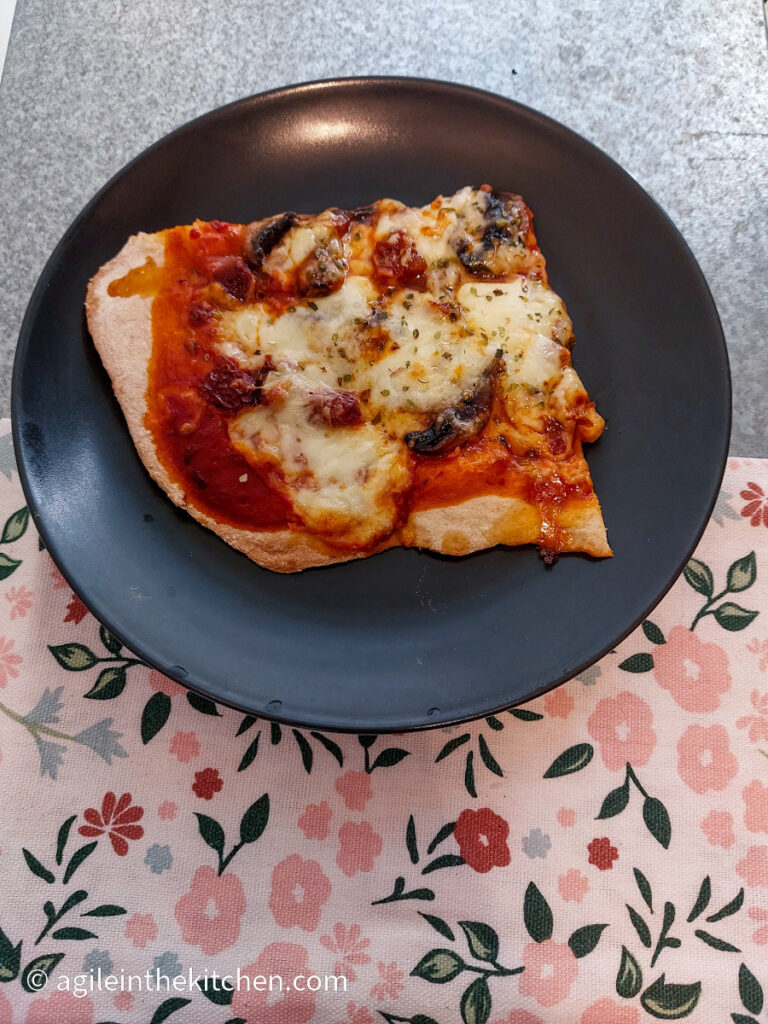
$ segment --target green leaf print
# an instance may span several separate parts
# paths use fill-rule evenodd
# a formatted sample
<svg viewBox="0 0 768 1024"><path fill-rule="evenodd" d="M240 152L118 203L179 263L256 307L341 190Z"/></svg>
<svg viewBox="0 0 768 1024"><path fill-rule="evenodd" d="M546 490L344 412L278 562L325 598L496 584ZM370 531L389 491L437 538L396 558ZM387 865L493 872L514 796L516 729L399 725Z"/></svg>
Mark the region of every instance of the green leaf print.
<svg viewBox="0 0 768 1024"><path fill-rule="evenodd" d="M447 949L433 949L427 953L411 971L411 976L419 977L434 984L444 984L452 980L460 974L465 966L462 958L452 951Z"/></svg>
<svg viewBox="0 0 768 1024"><path fill-rule="evenodd" d="M532 940L538 943L544 942L552 937L553 929L553 917L552 912L545 898L535 884L531 882L528 886L525 894L523 911L525 926Z"/></svg>
<svg viewBox="0 0 768 1024"><path fill-rule="evenodd" d="M657 1019L668 1020L674 1020L681 1019L690 1015L697 1005L701 992L701 982L690 984L666 984L664 973L641 995L641 1003L646 1012Z"/></svg>
<svg viewBox="0 0 768 1024"><path fill-rule="evenodd" d="M738 979L739 985L739 994L743 1005L751 1014L760 1014L763 1008L764 998L762 987L757 979L743 962L740 966Z"/></svg>
<svg viewBox="0 0 768 1024"><path fill-rule="evenodd" d="M61 667L69 671L82 671L90 668L98 662L97 656L85 645L78 643L67 643L62 645L49 646L50 651Z"/></svg>
<svg viewBox="0 0 768 1024"><path fill-rule="evenodd" d="M754 550L747 555L735 561L729 568L727 578L727 588L729 592L734 593L745 590L752 586L755 581L757 573L756 560Z"/></svg>
<svg viewBox="0 0 768 1024"><path fill-rule="evenodd" d="M460 1007L463 1024L486 1024L490 1016L492 1005L492 1001L489 986L485 977L479 977L466 990L462 997Z"/></svg>
<svg viewBox="0 0 768 1024"><path fill-rule="evenodd" d="M25 532L28 526L30 516L29 509L25 506L12 514L6 522L3 529L0 539L0 543L11 543L21 537Z"/></svg>
<svg viewBox="0 0 768 1024"><path fill-rule="evenodd" d="M460 921L458 922L464 933L471 953L477 960L493 963L497 960L499 953L499 940L496 931L488 925L481 922Z"/></svg>
<svg viewBox="0 0 768 1024"><path fill-rule="evenodd" d="M642 987L643 979L642 971L638 962L631 952L623 945L620 965L616 980L616 991L620 997L630 999L637 995Z"/></svg>
<svg viewBox="0 0 768 1024"><path fill-rule="evenodd" d="M705 563L694 558L687 563L683 571L683 575L686 581L694 590L708 598L712 597L714 590L714 579L711 571Z"/></svg>
<svg viewBox="0 0 768 1024"><path fill-rule="evenodd" d="M594 749L589 743L580 743L569 748L559 755L544 774L544 778L555 778L574 773L580 771L588 765L594 756Z"/></svg>

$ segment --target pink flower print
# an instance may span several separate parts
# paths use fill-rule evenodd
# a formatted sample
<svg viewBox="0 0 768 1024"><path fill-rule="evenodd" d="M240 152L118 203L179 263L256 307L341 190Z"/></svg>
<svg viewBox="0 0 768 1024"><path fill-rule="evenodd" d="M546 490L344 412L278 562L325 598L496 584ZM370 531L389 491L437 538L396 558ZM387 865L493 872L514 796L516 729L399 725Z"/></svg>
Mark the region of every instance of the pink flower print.
<svg viewBox="0 0 768 1024"><path fill-rule="evenodd" d="M173 820L176 816L178 808L175 802L168 800L164 800L159 806L157 812L159 818L164 821L167 820Z"/></svg>
<svg viewBox="0 0 768 1024"><path fill-rule="evenodd" d="M585 1009L578 1024L639 1024L640 1016L638 1009L634 1007L619 1003L609 998L602 998Z"/></svg>
<svg viewBox="0 0 768 1024"><path fill-rule="evenodd" d="M335 790L342 796L347 809L361 811L373 795L371 784L370 775L363 771L348 771L336 780L334 786Z"/></svg>
<svg viewBox="0 0 768 1024"><path fill-rule="evenodd" d="M0 1024L13 1024L13 1009L10 1002L3 992L4 991L0 990Z"/></svg>
<svg viewBox="0 0 768 1024"><path fill-rule="evenodd" d="M404 988L403 979L405 975L404 971L399 970L395 962L378 962L377 967L379 975L382 980L373 986L369 992L372 997L380 1001L387 999L395 999Z"/></svg>
<svg viewBox="0 0 768 1024"><path fill-rule="evenodd" d="M116 1009L123 1011L128 1011L133 1007L134 997L129 991L123 991L118 993L114 996L113 1003Z"/></svg>
<svg viewBox="0 0 768 1024"><path fill-rule="evenodd" d="M349 982L355 982L357 975L352 965L358 966L370 963L370 957L366 951L370 944L370 940L361 938L361 930L359 924L354 924L347 928L339 922L333 926L333 934L321 936L320 943L327 950L335 954L340 958L334 966L334 974L346 976Z"/></svg>
<svg viewBox="0 0 768 1024"><path fill-rule="evenodd" d="M753 780L742 792L742 798L745 804L744 822L748 830L752 832L768 832L768 788L757 780Z"/></svg>
<svg viewBox="0 0 768 1024"><path fill-rule="evenodd" d="M551 1007L561 1002L567 997L578 974L578 963L567 943L560 944L551 939L539 943L531 942L524 947L522 956L525 969L519 977L519 991L521 995L534 998L542 1007Z"/></svg>
<svg viewBox="0 0 768 1024"><path fill-rule="evenodd" d="M271 878L271 891L268 904L276 923L283 928L298 927L307 932L315 931L319 923L323 905L329 900L331 892L331 883L316 860L303 860L298 854L292 854L275 866Z"/></svg>
<svg viewBox="0 0 768 1024"><path fill-rule="evenodd" d="M67 613L63 621L64 623L71 622L78 624L85 618L88 613L87 609L83 602L74 594L67 606Z"/></svg>
<svg viewBox="0 0 768 1024"><path fill-rule="evenodd" d="M640 767L647 763L656 745L656 735L652 728L653 714L648 703L629 691L623 691L614 698L601 699L586 724L590 735L599 743L601 756L608 771L623 769L628 761Z"/></svg>
<svg viewBox="0 0 768 1024"><path fill-rule="evenodd" d="M744 858L736 864L736 872L749 886L758 887L768 887L768 846L752 846L748 850Z"/></svg>
<svg viewBox="0 0 768 1024"><path fill-rule="evenodd" d="M759 656L758 667L761 672L768 672L768 638L760 640L753 638L746 646L747 651ZM753 691L753 705L754 703L754 695L757 691ZM763 700L768 701L768 694ZM762 713L768 713L767 710Z"/></svg>
<svg viewBox="0 0 768 1024"><path fill-rule="evenodd" d="M573 827L576 820L576 814L575 810L571 808L562 807L558 810L557 817L558 823L563 827Z"/></svg>
<svg viewBox="0 0 768 1024"><path fill-rule="evenodd" d="M17 678L19 674L19 667L23 662L23 656L12 650L15 645L15 640L11 638L0 637L0 688L5 688L7 684L8 678Z"/></svg>
<svg viewBox="0 0 768 1024"><path fill-rule="evenodd" d="M153 668L148 672L147 681L151 689L156 692L162 692L171 698L184 692L183 688L177 683Z"/></svg>
<svg viewBox="0 0 768 1024"><path fill-rule="evenodd" d="M575 706L575 702L573 697L564 686L560 686L545 696L543 702L546 713L551 717L566 719L573 710Z"/></svg>
<svg viewBox="0 0 768 1024"><path fill-rule="evenodd" d="M232 946L238 939L240 932L240 920L246 910L246 899L242 884L237 876L230 873L219 876L213 867L205 865L198 868L193 877L189 891L178 900L174 909L174 915L180 927L182 940L187 944L197 946L207 955L215 955Z"/></svg>
<svg viewBox="0 0 768 1024"><path fill-rule="evenodd" d="M713 810L701 821L701 828L710 844L725 849L730 849L735 841L733 829L733 818L730 812Z"/></svg>
<svg viewBox="0 0 768 1024"><path fill-rule="evenodd" d="M750 907L747 912L750 919L754 921L768 922L768 908L756 907ZM768 945L768 924L765 924L753 933L752 940L756 945Z"/></svg>
<svg viewBox="0 0 768 1024"><path fill-rule="evenodd" d="M544 1024L541 1018L525 1010L517 1009L519 1010L512 1010L508 1016L502 1019L496 1020L491 1024Z"/></svg>
<svg viewBox="0 0 768 1024"><path fill-rule="evenodd" d="M750 520L751 526L756 527L762 525L768 527L768 500L762 488L756 482L748 482L745 489L741 491L740 495L746 502L741 511L741 516Z"/></svg>
<svg viewBox="0 0 768 1024"><path fill-rule="evenodd" d="M63 589L68 588L68 584L56 565L52 563L50 576L53 581L52 586L54 590Z"/></svg>
<svg viewBox="0 0 768 1024"><path fill-rule="evenodd" d="M187 763L198 755L200 751L200 745L195 732L176 732L171 740L169 748L170 753L174 754L180 763Z"/></svg>
<svg viewBox="0 0 768 1024"><path fill-rule="evenodd" d="M724 790L738 771L738 762L730 751L728 733L722 725L705 726L690 725L678 742L678 773L683 782L695 793L702 794L710 790Z"/></svg>
<svg viewBox="0 0 768 1024"><path fill-rule="evenodd" d="M578 869L571 869L564 875L559 876L558 881L558 890L563 900L569 902L581 902L589 887L589 880Z"/></svg>
<svg viewBox="0 0 768 1024"><path fill-rule="evenodd" d="M130 917L126 923L124 931L125 937L131 940L133 946L139 948L145 948L149 942L154 940L157 936L158 932L157 926L153 917L151 914L135 914Z"/></svg>
<svg viewBox="0 0 768 1024"><path fill-rule="evenodd" d="M354 1002L348 1002L346 1009L346 1015L344 1020L337 1023L340 1024L374 1024L374 1019L370 1012L363 1006L358 1007Z"/></svg>
<svg viewBox="0 0 768 1024"><path fill-rule="evenodd" d="M316 994L305 988L300 989L289 984L281 992L255 989L248 991L248 986L244 984L234 992L229 1012L230 1016L244 1019L250 1024L306 1024L314 1018ZM270 975L278 975L285 979L309 973L309 957L306 949L296 944L275 942L265 947L256 960L242 969L241 974L252 979L260 976L268 979Z"/></svg>
<svg viewBox="0 0 768 1024"><path fill-rule="evenodd" d="M694 633L682 626L676 625L670 630L665 643L655 647L653 656L655 677L660 686L669 691L677 704L685 710L696 712L712 712L720 706L720 695L730 690L732 684L726 652L717 644L704 642Z"/></svg>
<svg viewBox="0 0 768 1024"><path fill-rule="evenodd" d="M298 824L307 839L325 840L330 833L330 821L333 813L327 801L323 801L319 804L308 804L298 820Z"/></svg>
<svg viewBox="0 0 768 1024"><path fill-rule="evenodd" d="M762 694L755 688L751 694L751 704L757 714L753 716L745 716L738 719L736 723L738 729L748 728L748 735L751 743L768 742L768 693ZM768 641L763 641L767 646ZM762 660L760 666L762 671Z"/></svg>
<svg viewBox="0 0 768 1024"><path fill-rule="evenodd" d="M376 833L367 821L359 823L347 822L339 829L339 845L336 857L336 864L347 877L351 877L358 872L370 872L373 867L375 858L381 853L383 846L382 836Z"/></svg>
<svg viewBox="0 0 768 1024"><path fill-rule="evenodd" d="M18 617L25 617L32 604L32 592L24 586L12 587L5 593L5 598L11 605L10 617L12 621Z"/></svg>
<svg viewBox="0 0 768 1024"><path fill-rule="evenodd" d="M92 1001L88 996L78 997L72 993L61 991L53 994L46 998L38 998L32 1001L28 1007L24 1020L24 1024L51 1024L55 1021L70 1024L92 1024L94 1017L94 1009Z"/></svg>

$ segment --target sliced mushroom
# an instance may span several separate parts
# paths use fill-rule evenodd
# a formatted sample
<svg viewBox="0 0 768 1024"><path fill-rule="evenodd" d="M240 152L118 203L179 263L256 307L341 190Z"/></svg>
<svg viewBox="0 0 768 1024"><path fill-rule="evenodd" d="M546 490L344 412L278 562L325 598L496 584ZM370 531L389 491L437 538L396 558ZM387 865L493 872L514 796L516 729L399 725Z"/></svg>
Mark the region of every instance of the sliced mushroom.
<svg viewBox="0 0 768 1024"><path fill-rule="evenodd" d="M494 378L500 366L500 359L497 357L472 388L467 390L457 404L440 411L429 427L422 431L414 431L405 435L405 443L414 453L422 455L442 455L452 450L481 432L489 420L494 391Z"/></svg>
<svg viewBox="0 0 768 1024"><path fill-rule="evenodd" d="M287 212L263 221L255 222L246 229L244 248L244 255L256 271L260 271L266 258L275 246L279 244L288 231L298 223L299 215L293 212Z"/></svg>
<svg viewBox="0 0 768 1024"><path fill-rule="evenodd" d="M483 215L481 229L470 236L460 240L457 246L457 254L464 267L475 277L495 277L510 270L510 248L524 248L526 235L530 226L527 209L521 197L511 193L486 191L486 205Z"/></svg>

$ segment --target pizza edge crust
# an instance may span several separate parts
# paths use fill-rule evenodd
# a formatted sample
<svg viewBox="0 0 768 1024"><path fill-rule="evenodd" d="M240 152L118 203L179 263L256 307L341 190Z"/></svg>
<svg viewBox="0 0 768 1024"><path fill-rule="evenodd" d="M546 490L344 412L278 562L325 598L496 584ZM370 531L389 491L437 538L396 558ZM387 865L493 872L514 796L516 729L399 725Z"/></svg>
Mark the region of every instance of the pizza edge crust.
<svg viewBox="0 0 768 1024"><path fill-rule="evenodd" d="M245 530L222 523L198 508L171 478L161 462L151 434L145 424L148 371L153 344L150 296L113 297L108 294L109 283L144 265L150 257L160 267L165 259L163 234L140 233L129 238L118 254L101 268L89 282L85 306L89 330L123 412L132 440L148 473L173 502L236 549L266 569L286 573L363 558L395 546L421 547L446 555L461 556L500 544L515 546L539 541L539 521L536 509L519 499L489 495L472 498L459 504L424 510L412 514L401 529L370 551L340 550L301 530ZM568 508L558 524L567 529L571 541L563 550L584 552L600 557L611 556L599 503L594 493L586 502Z"/></svg>

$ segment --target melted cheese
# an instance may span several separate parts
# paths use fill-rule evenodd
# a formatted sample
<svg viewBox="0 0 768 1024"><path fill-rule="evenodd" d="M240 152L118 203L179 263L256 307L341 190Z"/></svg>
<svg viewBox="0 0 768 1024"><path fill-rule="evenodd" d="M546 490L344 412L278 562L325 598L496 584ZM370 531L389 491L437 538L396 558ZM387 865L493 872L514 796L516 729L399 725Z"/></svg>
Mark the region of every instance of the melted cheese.
<svg viewBox="0 0 768 1024"><path fill-rule="evenodd" d="M270 362L261 405L247 409L229 422L232 442L254 465L272 467L275 486L284 492L308 529L347 546L370 545L396 528L401 495L411 486L411 457L403 441L406 432L428 428L440 411L455 406L469 395L500 353L503 365L495 386L509 417L509 448L525 457L539 452L563 459L569 455L577 421L585 437L598 436L603 427L570 363L571 322L558 296L536 278L543 263L538 252L512 243L501 247L502 263L509 249L512 267L526 262L530 277L508 271L498 280L473 279L458 255L469 244L482 247L488 194L467 188L417 211L390 200L380 202L375 224L358 224L343 236L343 257L350 269L342 286L332 294L309 301L298 299L280 315L262 303L220 313L219 352L252 371ZM399 232L409 237L427 265L427 292L403 289L380 294L371 277L373 247ZM294 227L266 259L265 270L286 279L322 245L334 244L327 214ZM313 416L312 395L319 385L356 394L362 421L354 426L332 426ZM553 428L565 437L550 448Z"/></svg>
<svg viewBox="0 0 768 1024"><path fill-rule="evenodd" d="M405 451L387 436L384 430L369 423L348 427L333 427L312 419L307 402L313 390L312 382L298 374L269 373L265 385L265 403L241 413L229 424L230 437L237 448L256 466L270 463L280 470L281 487L308 528L349 545L367 545L391 532L398 520L398 496L410 486L411 476Z"/></svg>
<svg viewBox="0 0 768 1024"><path fill-rule="evenodd" d="M465 313L468 324L482 336L489 338L502 353L505 366L505 388L509 392L521 386L530 393L549 393L559 383L564 365L571 361L567 350L556 338L570 336L570 322L565 315L561 301L552 291L540 282L519 275L507 283L490 282L462 285L457 298ZM566 319L568 329L563 328Z"/></svg>

